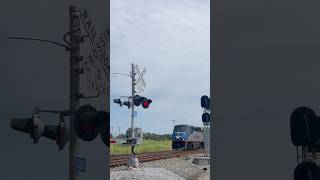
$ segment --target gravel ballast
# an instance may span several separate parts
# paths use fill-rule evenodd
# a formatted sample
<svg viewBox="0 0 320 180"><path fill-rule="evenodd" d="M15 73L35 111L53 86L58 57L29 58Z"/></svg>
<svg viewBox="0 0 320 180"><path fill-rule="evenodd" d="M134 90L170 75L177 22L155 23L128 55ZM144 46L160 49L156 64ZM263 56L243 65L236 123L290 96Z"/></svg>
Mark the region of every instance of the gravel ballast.
<svg viewBox="0 0 320 180"><path fill-rule="evenodd" d="M205 180L209 179L210 166L199 166L192 163L193 158L197 155L191 155L187 157L172 158L168 159L147 162L143 163L139 163L139 168L131 170L124 166L120 167L110 168L111 177L110 175L111 180L127 180L131 179L144 180L185 180L183 179L190 180L198 180L202 179ZM203 168L207 168L206 172Z"/></svg>
<svg viewBox="0 0 320 180"><path fill-rule="evenodd" d="M121 170L112 172L110 178L113 180L143 180L141 179L148 180L185 180L185 178L183 178L163 168L137 168L139 169L125 170Z"/></svg>

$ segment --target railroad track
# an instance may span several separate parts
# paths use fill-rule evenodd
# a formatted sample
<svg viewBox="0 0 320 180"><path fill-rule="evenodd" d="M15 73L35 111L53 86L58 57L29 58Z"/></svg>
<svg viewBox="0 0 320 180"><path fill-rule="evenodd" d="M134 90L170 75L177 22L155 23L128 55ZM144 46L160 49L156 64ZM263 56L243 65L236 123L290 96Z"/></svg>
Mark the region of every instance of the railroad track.
<svg viewBox="0 0 320 180"><path fill-rule="evenodd" d="M180 157L192 154L202 153L205 151L201 150L173 150L169 151L166 151L152 152L136 154L136 155L139 160L139 162L145 162L158 160L172 158L176 157ZM127 165L128 160L130 156L130 154L122 154L120 155L111 155L110 158L110 167L114 167Z"/></svg>

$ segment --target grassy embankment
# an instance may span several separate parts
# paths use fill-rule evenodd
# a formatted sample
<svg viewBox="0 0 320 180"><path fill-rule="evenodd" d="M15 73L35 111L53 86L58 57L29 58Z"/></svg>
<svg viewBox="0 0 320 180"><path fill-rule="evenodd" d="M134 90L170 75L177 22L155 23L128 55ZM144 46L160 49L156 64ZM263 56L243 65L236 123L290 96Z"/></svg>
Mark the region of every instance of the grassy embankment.
<svg viewBox="0 0 320 180"><path fill-rule="evenodd" d="M135 147L135 152L137 153L150 152L163 151L167 150L171 150L171 140L158 141L152 140L143 140L143 143ZM111 144L110 147L110 154L130 154L131 152L131 147L130 145L116 144Z"/></svg>

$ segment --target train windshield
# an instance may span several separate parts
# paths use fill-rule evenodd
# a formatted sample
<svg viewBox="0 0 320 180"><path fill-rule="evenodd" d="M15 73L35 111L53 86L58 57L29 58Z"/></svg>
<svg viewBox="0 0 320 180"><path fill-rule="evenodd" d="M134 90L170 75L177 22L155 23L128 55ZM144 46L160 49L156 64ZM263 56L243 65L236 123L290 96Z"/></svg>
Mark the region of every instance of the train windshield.
<svg viewBox="0 0 320 180"><path fill-rule="evenodd" d="M182 125L178 125L174 127L174 131L179 132L184 132L189 131L190 127L188 126Z"/></svg>

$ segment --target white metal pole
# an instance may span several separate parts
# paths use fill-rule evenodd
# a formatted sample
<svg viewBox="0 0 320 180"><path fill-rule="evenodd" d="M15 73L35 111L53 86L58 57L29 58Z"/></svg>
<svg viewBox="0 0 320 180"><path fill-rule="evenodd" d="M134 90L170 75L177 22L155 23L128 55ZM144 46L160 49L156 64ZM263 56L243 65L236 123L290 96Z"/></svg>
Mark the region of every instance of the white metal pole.
<svg viewBox="0 0 320 180"><path fill-rule="evenodd" d="M79 140L74 128L74 113L79 105L79 74L77 70L79 69L80 49L80 39L81 35L80 26L80 14L81 8L74 6L69 6L70 20L70 30L69 28L70 36L70 42L72 46L70 52L70 95L69 100L70 100L69 104L71 113L70 116L70 138L69 147L70 145L69 152L69 180L79 180L79 173L75 170L74 166L75 158L79 151Z"/></svg>
<svg viewBox="0 0 320 180"><path fill-rule="evenodd" d="M131 104L131 109L132 107L131 112L131 131L132 129L131 137L132 139L136 138L134 136L134 110L133 97L135 93L135 75L134 64L132 63L131 77L132 79L132 89Z"/></svg>

